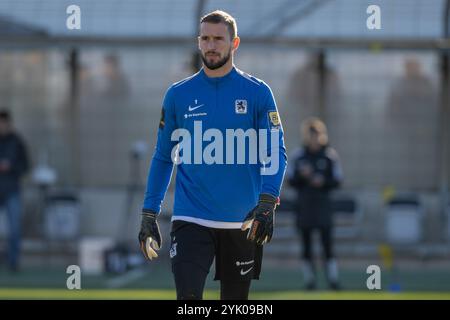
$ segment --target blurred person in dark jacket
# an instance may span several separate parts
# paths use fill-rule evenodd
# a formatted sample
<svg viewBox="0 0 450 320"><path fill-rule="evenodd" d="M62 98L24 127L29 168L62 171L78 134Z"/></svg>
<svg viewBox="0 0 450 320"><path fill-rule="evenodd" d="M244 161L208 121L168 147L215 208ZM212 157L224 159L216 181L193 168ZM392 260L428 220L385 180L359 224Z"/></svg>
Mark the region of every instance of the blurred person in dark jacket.
<svg viewBox="0 0 450 320"><path fill-rule="evenodd" d="M302 123L301 130L304 146L296 150L290 159L292 164L288 170L288 181L298 192L296 207L297 226L303 250L302 254L304 279L307 289L312 290L316 288L316 269L314 263L312 248L313 233L315 230L319 231L323 251L327 281L331 289L339 290L338 270L333 251L332 228L333 224L330 191L340 186L342 182L342 172L337 152L328 145L328 136L325 124L317 118L308 118Z"/></svg>
<svg viewBox="0 0 450 320"><path fill-rule="evenodd" d="M21 177L27 172L29 165L26 147L20 136L13 131L11 117L9 112L5 110L0 110L0 205L6 208L9 227L8 248L8 260L9 268L13 271L17 271L19 267L20 244L21 232L21 214L22 208L20 186Z"/></svg>

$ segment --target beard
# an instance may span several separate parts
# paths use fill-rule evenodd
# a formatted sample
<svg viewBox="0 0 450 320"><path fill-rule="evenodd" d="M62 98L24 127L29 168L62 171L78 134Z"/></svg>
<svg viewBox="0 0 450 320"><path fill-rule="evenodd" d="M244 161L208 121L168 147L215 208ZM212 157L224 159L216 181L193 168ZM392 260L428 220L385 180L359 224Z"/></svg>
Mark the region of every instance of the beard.
<svg viewBox="0 0 450 320"><path fill-rule="evenodd" d="M213 70L217 69L221 67L227 63L230 58L231 54L231 47L230 49L226 55L221 59L216 62L210 62L206 56L206 54L201 53L201 57L204 64L208 69Z"/></svg>

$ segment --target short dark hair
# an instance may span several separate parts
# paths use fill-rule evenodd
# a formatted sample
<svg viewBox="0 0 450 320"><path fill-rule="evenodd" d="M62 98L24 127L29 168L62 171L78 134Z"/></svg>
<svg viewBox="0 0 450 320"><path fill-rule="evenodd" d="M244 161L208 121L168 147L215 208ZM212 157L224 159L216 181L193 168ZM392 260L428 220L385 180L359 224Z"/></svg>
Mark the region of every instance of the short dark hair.
<svg viewBox="0 0 450 320"><path fill-rule="evenodd" d="M9 111L5 109L1 109L3 110L0 110L0 120L5 120L3 121L10 122L11 120L11 115Z"/></svg>
<svg viewBox="0 0 450 320"><path fill-rule="evenodd" d="M237 25L235 19L229 14L228 13L221 10L217 10L203 16L200 21L200 25L202 23L212 23L214 24L223 23L227 26L231 39L233 39L238 36L237 35Z"/></svg>

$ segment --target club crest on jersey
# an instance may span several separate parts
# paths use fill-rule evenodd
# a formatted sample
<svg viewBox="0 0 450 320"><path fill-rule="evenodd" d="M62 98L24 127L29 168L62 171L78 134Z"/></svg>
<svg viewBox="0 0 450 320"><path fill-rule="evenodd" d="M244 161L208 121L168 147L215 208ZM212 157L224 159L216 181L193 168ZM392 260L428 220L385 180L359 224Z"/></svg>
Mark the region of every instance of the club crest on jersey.
<svg viewBox="0 0 450 320"><path fill-rule="evenodd" d="M269 111L268 114L268 116L270 124L270 128L273 129L279 129L280 125L280 121L279 119L278 112L276 111Z"/></svg>
<svg viewBox="0 0 450 320"><path fill-rule="evenodd" d="M239 99L235 100L235 110L236 114L246 114L247 112L247 100L242 100Z"/></svg>

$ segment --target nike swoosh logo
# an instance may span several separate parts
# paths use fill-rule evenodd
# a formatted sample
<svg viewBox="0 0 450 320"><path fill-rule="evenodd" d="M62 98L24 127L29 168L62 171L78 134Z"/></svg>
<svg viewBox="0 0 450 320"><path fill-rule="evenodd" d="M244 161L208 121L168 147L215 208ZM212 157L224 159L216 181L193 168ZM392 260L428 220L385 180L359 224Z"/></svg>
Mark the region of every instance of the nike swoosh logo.
<svg viewBox="0 0 450 320"><path fill-rule="evenodd" d="M253 265L252 267L245 271L242 269L240 270L240 274L243 275L245 275L253 269Z"/></svg>
<svg viewBox="0 0 450 320"><path fill-rule="evenodd" d="M200 105L195 107L193 107L189 106L188 109L189 111L193 111L205 105L203 104Z"/></svg>

